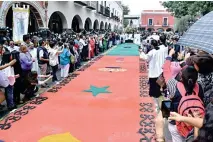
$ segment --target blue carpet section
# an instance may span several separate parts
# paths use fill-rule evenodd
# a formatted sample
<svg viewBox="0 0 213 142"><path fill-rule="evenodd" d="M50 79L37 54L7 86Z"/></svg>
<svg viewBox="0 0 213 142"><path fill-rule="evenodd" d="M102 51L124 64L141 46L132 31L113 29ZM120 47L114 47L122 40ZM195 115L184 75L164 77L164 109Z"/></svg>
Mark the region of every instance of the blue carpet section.
<svg viewBox="0 0 213 142"><path fill-rule="evenodd" d="M126 43L124 44L118 45L117 47L107 53L106 55L111 56L139 56L138 48L139 46L135 44L131 43Z"/></svg>

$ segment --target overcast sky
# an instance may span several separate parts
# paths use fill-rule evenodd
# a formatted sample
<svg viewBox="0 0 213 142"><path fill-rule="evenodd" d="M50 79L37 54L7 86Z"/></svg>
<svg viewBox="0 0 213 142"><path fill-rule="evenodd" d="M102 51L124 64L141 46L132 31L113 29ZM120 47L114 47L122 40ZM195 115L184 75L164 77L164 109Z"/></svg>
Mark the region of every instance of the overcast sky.
<svg viewBox="0 0 213 142"><path fill-rule="evenodd" d="M130 13L128 14L133 15L140 15L141 11L144 10L160 10L164 9L161 5L158 0L122 0L122 3L129 6L130 10Z"/></svg>

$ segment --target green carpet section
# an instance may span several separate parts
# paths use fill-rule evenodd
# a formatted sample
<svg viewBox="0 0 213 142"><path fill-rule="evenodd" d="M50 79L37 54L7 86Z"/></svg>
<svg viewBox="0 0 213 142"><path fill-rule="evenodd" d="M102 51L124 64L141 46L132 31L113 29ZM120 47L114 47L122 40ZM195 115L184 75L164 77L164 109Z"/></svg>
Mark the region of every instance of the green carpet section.
<svg viewBox="0 0 213 142"><path fill-rule="evenodd" d="M115 48L107 53L106 55L111 56L139 56L138 47L138 45L131 43L124 43L126 44L121 44L119 45Z"/></svg>

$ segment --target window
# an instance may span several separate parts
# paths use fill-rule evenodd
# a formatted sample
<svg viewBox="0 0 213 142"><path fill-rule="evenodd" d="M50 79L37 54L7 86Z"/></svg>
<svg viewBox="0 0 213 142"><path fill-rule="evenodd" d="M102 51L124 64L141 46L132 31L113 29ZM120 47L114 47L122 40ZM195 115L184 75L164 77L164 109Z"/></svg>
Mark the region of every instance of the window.
<svg viewBox="0 0 213 142"><path fill-rule="evenodd" d="M148 19L148 25L151 26L153 25L153 19Z"/></svg>
<svg viewBox="0 0 213 142"><path fill-rule="evenodd" d="M168 25L168 19L169 18L165 17L163 19L163 25L166 26Z"/></svg>

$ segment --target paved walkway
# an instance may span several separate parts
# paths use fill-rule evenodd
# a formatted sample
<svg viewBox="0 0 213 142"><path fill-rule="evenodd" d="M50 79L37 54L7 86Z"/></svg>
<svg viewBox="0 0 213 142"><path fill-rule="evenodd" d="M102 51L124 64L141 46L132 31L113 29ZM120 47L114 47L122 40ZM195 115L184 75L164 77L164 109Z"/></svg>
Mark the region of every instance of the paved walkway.
<svg viewBox="0 0 213 142"><path fill-rule="evenodd" d="M139 61L138 52L138 47L133 44L124 44L108 52L105 56L101 56L94 61L91 62L80 70L72 74L70 83L60 89L60 91L56 93L44 93L10 115L0 122L0 140L7 142L51 142L55 141L66 142L132 142L141 141L154 142L155 130L154 120L156 115L154 100L148 96L147 73L146 65L144 61ZM128 57L128 52L131 53Z"/></svg>

